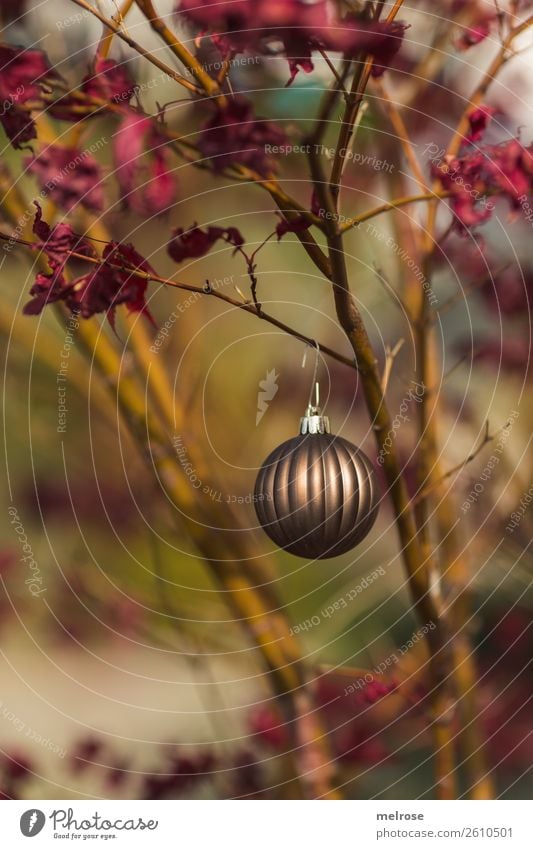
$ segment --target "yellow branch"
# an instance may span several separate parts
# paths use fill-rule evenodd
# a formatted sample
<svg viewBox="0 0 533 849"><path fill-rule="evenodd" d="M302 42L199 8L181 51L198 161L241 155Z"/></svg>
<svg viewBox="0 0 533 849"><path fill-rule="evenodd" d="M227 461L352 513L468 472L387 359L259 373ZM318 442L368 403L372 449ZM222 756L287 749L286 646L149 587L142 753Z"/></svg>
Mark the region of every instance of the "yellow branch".
<svg viewBox="0 0 533 849"><path fill-rule="evenodd" d="M138 6L146 17L154 31L159 35L172 51L177 58L184 64L208 96L216 96L220 94L220 89L217 81L212 78L203 68L194 55L190 52L157 14L151 0L135 0Z"/></svg>
<svg viewBox="0 0 533 849"><path fill-rule="evenodd" d="M97 18L106 27L114 34L126 43L155 66L177 82L189 90L198 93L196 85L178 73L172 68L164 63L135 41L128 35L113 21L108 19L97 10L84 0L70 0L76 5L82 8Z"/></svg>
<svg viewBox="0 0 533 849"><path fill-rule="evenodd" d="M96 51L97 55L104 59L109 55L110 50L113 39L116 33L108 28L107 25L104 25L104 31ZM134 0L125 0L118 12L118 23L120 25L132 7Z"/></svg>

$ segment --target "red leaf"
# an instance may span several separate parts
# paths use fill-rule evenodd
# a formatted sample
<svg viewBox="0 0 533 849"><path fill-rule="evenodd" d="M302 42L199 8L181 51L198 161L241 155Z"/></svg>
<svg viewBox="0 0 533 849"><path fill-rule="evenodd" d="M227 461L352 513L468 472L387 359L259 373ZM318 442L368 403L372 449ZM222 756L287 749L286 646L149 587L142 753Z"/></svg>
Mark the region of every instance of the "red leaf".
<svg viewBox="0 0 533 849"><path fill-rule="evenodd" d="M186 259L204 256L211 248L217 240L222 239L237 248L244 244L244 240L238 229L233 227L225 228L211 226L202 231L195 223L190 229L186 230L179 228L174 231L171 240L168 245L168 253L175 262L181 262Z"/></svg>
<svg viewBox="0 0 533 849"><path fill-rule="evenodd" d="M146 116L128 109L114 139L114 155L116 166L116 174L124 202L134 211L141 215L151 216L167 211L175 201L177 190L177 181L172 169L168 140L159 132L152 119Z"/></svg>

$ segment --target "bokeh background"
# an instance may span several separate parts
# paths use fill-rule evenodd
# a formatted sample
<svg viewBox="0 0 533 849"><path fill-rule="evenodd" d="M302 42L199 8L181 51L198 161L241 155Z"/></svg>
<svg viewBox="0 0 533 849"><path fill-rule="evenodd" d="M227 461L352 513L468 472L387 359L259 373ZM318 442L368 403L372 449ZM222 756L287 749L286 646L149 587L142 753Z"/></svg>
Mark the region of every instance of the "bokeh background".
<svg viewBox="0 0 533 849"><path fill-rule="evenodd" d="M8 798L162 798L291 797L283 773L283 734L261 658L188 538L176 532L175 511L147 457L120 422L116 405L73 337L69 343L66 430L58 434L58 380L66 332L47 309L38 318L21 315L35 271L32 258L16 247L0 256L4 484L2 488L0 572L0 734L2 791ZM385 499L375 529L358 549L332 561L309 563L275 550L258 526L250 496L258 467L275 445L295 434L311 388L315 355L303 343L216 299L151 284L148 302L157 327L147 327L153 339L173 316L172 330L153 356L163 360L185 421L179 432L169 434L191 459L190 485L205 499L233 504L228 526L255 539L258 560L268 553L275 558L278 590L293 624L320 621L298 633L334 738L346 794L359 798L413 798L431 794L430 742L416 702L420 645L405 654L382 679L410 682L389 698L375 703L357 695L337 701L346 684L339 666L373 670L417 632L400 560L392 515ZM489 763L499 795L521 799L531 794L531 571L531 506L512 533L506 527L531 486L533 406L530 379L531 222L510 219L507 207L498 205L495 217L483 230L484 247L471 237L452 236L443 246L434 283L440 358L434 369L442 394L443 464L452 469L476 449L488 420L492 434L512 420L495 468L485 473L495 442L449 479L458 503L457 523L469 547L472 618L467 627L478 650L479 688ZM270 200L256 189L214 178L175 158L180 193L170 214L146 220L123 207L113 186L111 143L117 126L112 118L100 118L84 130L84 144L106 138L96 157L107 170L109 199L103 218L114 239L130 241L166 277L177 272L165 249L170 229L197 223L239 227L250 247L259 245L278 223ZM413 379L413 342L393 292L409 298L407 266L386 244L402 232L402 215L381 217L351 233L348 244L351 285L383 364L388 350L404 339L389 382L391 409L398 409ZM349 347L336 321L330 290L292 236L266 243L258 255L257 274L261 304L280 319L349 356ZM84 74L102 29L68 2L26 3L20 18L3 3L3 41L43 47L66 79L74 83ZM296 141L309 125L328 72L319 56L314 75L300 74L288 89L284 60L270 58L233 68L232 87L251 92L258 113L277 120ZM356 142L362 161L347 163L344 204L350 215L398 194L406 183L405 165L377 102L371 96ZM409 117L417 150L446 141L464 95L497 47L495 35L466 56L447 46L438 85ZM356 372L321 355L319 366L322 401L334 429L375 458L376 451ZM511 62L488 99L499 110L490 132L494 142L509 138L520 125L522 141L529 143L531 122L531 51ZM226 244L180 267L178 280L202 285L205 280L234 298L249 297L249 280L242 259ZM439 21L419 3L402 16L411 23L393 83L408 104L411 73ZM124 46L115 44L111 55L126 62L140 83L147 112L182 95ZM304 203L311 197L304 156L292 155L279 160L286 186ZM43 593L33 598L9 507L14 506L42 576ZM123 373L136 369L129 347L131 324L118 315L115 336L105 321L100 324L120 353ZM196 108L186 100L167 107L168 122L193 139L198 125ZM6 147L3 159L31 204L37 182L25 169L23 155ZM408 467L417 453L413 427L408 422L398 429L396 440ZM378 569L383 573L334 616L322 613ZM134 10L127 28L151 50L164 51ZM262 380L278 387L263 416L256 422ZM374 155L390 168L368 165Z"/></svg>

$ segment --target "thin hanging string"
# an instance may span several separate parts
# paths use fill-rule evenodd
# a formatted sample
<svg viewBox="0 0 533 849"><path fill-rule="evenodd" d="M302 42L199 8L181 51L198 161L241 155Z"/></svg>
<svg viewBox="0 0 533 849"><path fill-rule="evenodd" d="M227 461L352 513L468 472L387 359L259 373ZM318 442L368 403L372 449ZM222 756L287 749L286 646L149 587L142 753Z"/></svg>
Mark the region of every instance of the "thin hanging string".
<svg viewBox="0 0 533 849"><path fill-rule="evenodd" d="M320 345L314 340L313 340L315 351L315 361L308 402L308 408L309 412L312 408L318 409L320 404L319 383L317 379L320 360ZM306 346L302 362L302 368L305 368L307 358L308 348L311 347L309 343ZM315 403L313 406L313 391L315 394Z"/></svg>

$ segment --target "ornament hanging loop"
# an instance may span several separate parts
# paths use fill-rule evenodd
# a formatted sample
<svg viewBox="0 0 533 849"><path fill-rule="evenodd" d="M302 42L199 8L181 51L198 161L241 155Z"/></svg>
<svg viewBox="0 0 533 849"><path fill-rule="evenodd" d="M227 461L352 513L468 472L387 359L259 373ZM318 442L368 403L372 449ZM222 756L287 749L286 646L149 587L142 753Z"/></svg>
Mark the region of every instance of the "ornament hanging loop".
<svg viewBox="0 0 533 849"><path fill-rule="evenodd" d="M320 361L320 348L318 342L314 341L315 353L315 361L312 380L306 412L300 421L300 434L330 433L329 419L321 414L320 403L320 390L318 378L318 369ZM305 367L307 356L307 346L306 348L302 363L302 368ZM315 396L315 402L313 405L313 392Z"/></svg>

